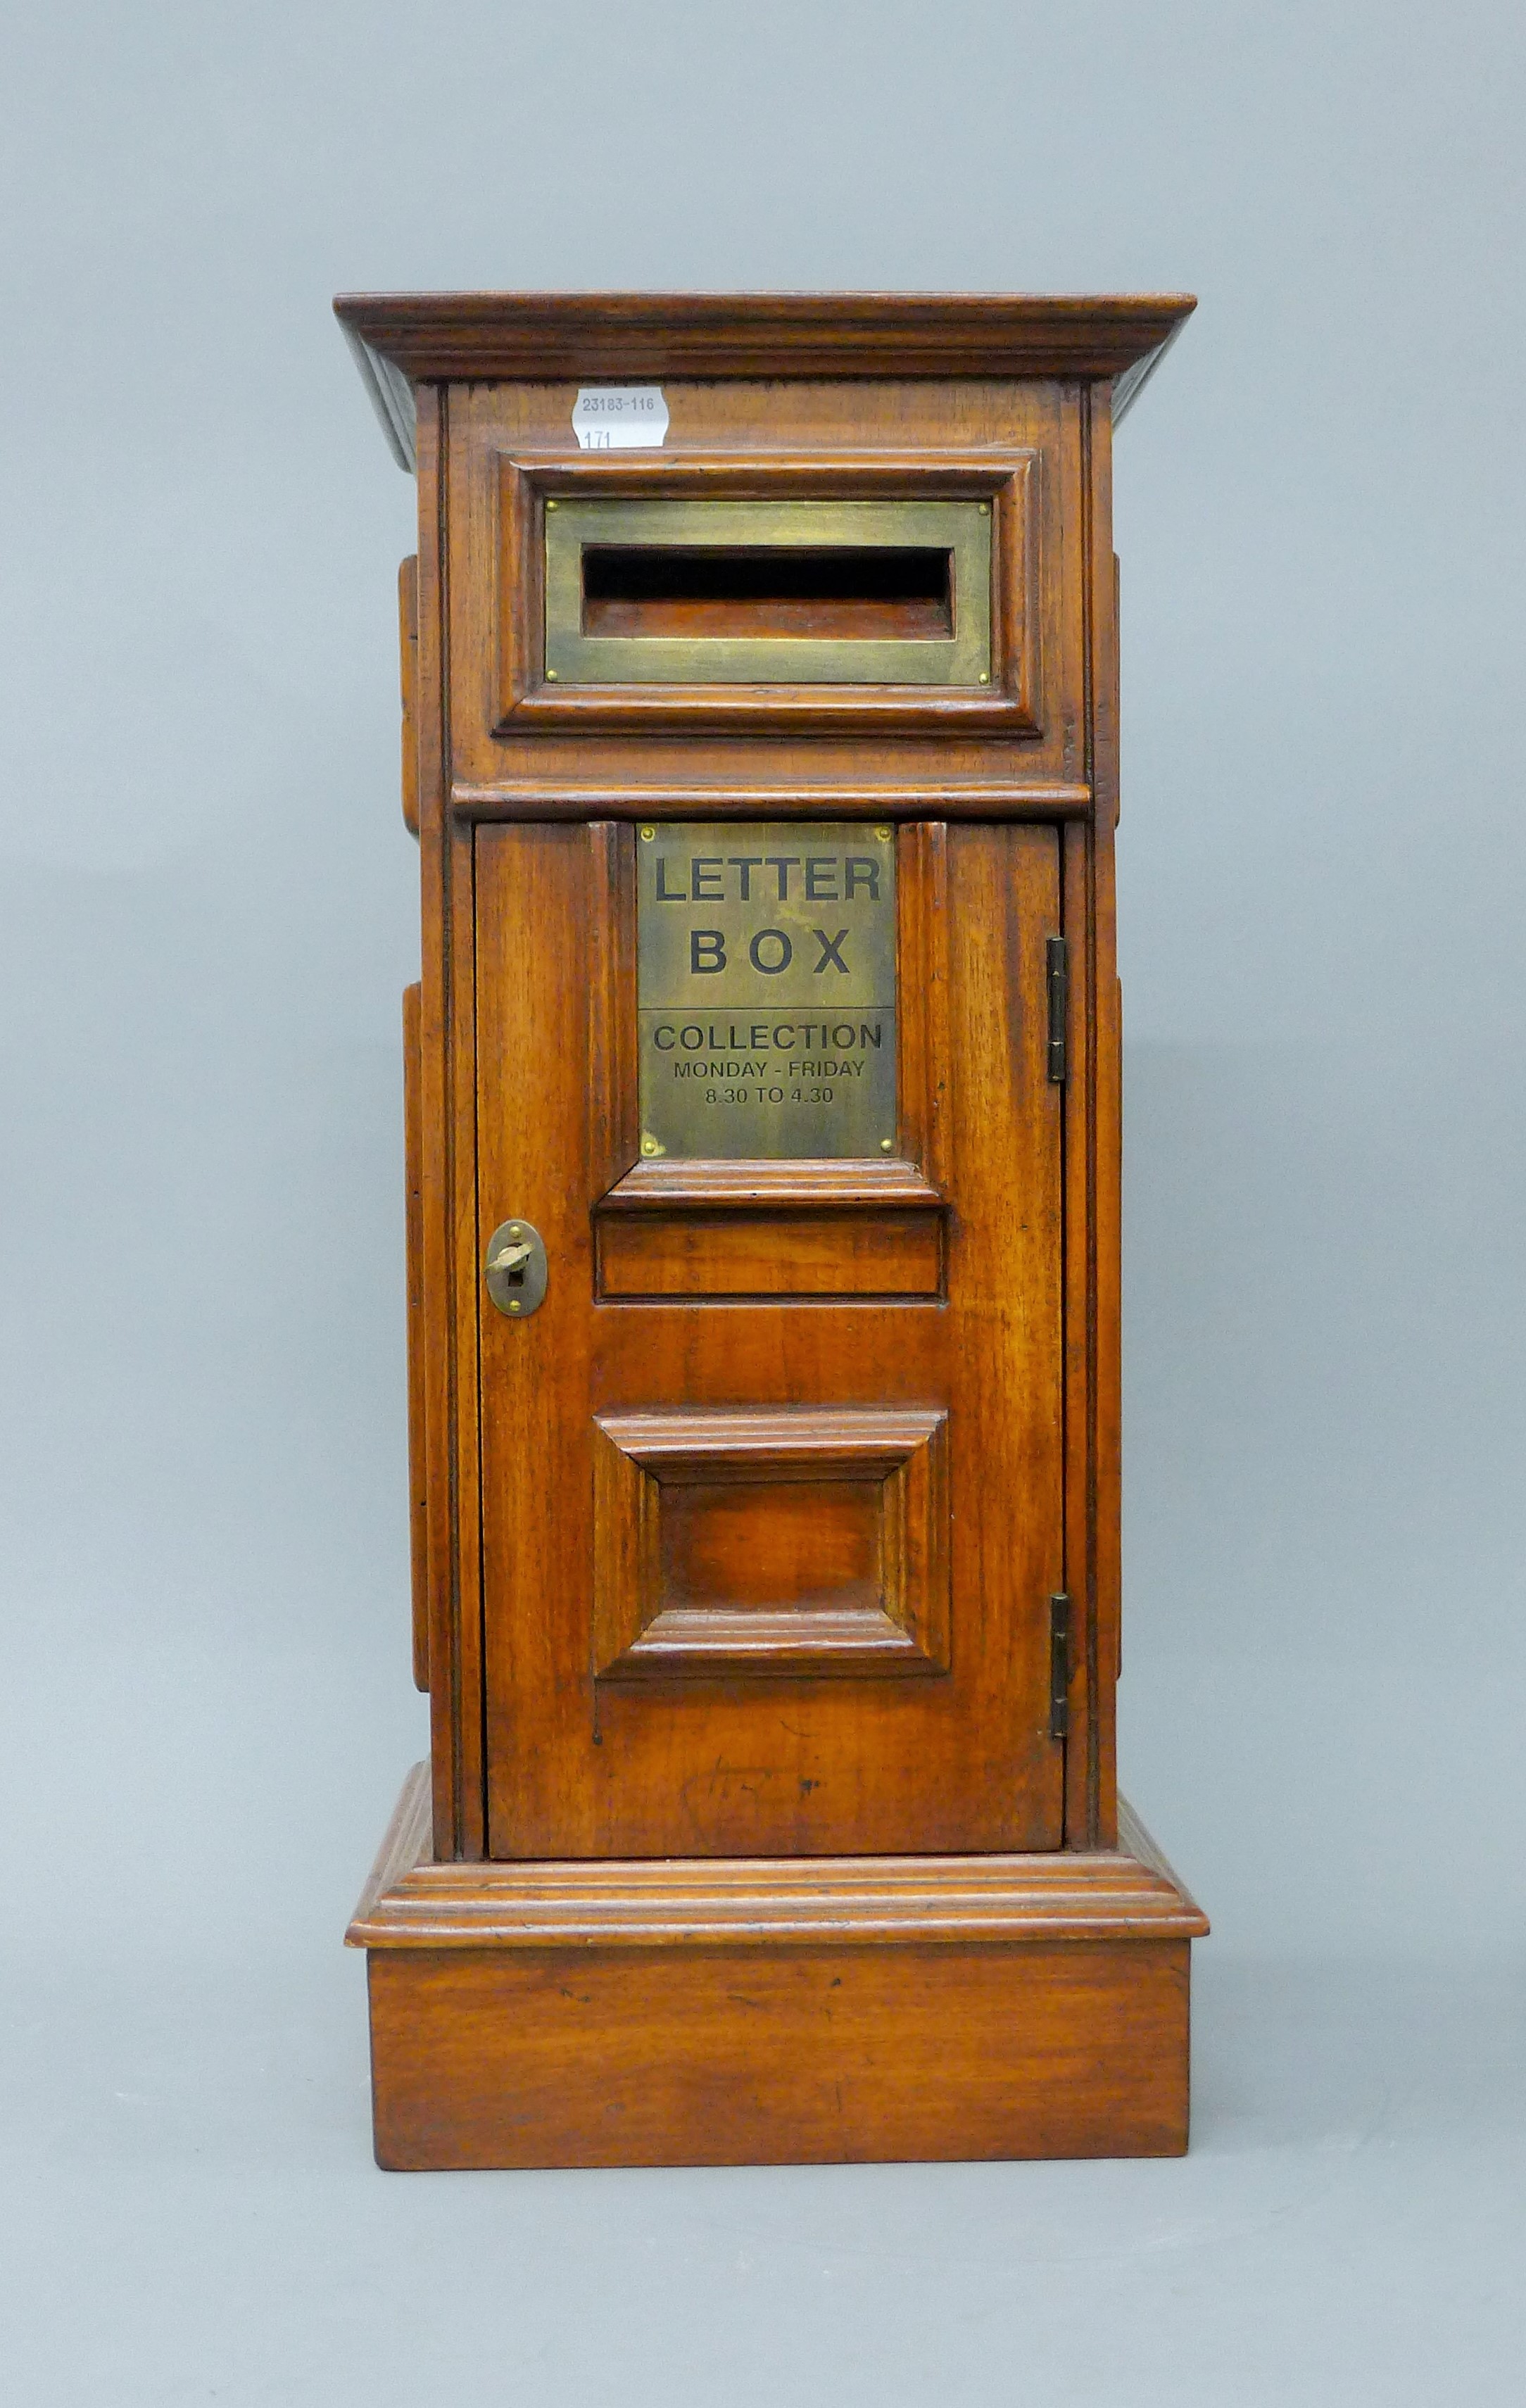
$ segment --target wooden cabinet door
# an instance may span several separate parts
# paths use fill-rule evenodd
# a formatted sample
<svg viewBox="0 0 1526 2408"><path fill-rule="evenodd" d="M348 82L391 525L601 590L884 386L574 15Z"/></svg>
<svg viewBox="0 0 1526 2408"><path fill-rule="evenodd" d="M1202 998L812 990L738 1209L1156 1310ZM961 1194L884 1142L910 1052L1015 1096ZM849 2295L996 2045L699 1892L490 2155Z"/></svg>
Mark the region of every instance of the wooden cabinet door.
<svg viewBox="0 0 1526 2408"><path fill-rule="evenodd" d="M1059 932L1058 837L1048 827L920 824L898 838L900 1132L897 1162L691 1166L643 1182L636 1119L633 828L521 824L481 828L475 853L479 1260L506 1220L533 1224L547 1248L545 1301L526 1319L500 1314L479 1285L482 1570L489 1852L514 1858L954 1852L1058 1846L1064 1748L1049 1730L1049 1598L1062 1587L1060 1093L1046 1075L1045 939Z"/></svg>

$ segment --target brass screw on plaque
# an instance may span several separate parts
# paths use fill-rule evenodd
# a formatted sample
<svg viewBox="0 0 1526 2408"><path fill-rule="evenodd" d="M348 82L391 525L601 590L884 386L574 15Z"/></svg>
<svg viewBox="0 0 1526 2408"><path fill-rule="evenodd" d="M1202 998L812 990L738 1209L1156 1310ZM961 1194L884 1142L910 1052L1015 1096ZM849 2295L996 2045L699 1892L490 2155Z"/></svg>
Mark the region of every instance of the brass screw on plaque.
<svg viewBox="0 0 1526 2408"><path fill-rule="evenodd" d="M892 1150L894 1141L891 1138L887 1137L881 1140L881 1150L888 1153Z"/></svg>
<svg viewBox="0 0 1526 2408"><path fill-rule="evenodd" d="M547 499L545 506L547 512L556 509L557 505L555 499Z"/></svg>
<svg viewBox="0 0 1526 2408"><path fill-rule="evenodd" d="M558 672L553 668L548 668L545 673L548 681L555 681L558 677Z"/></svg>
<svg viewBox="0 0 1526 2408"><path fill-rule="evenodd" d="M660 1150L657 1140L652 1135L644 1135L641 1140L641 1154L645 1156L656 1155Z"/></svg>
<svg viewBox="0 0 1526 2408"><path fill-rule="evenodd" d="M989 504L981 504L979 507L979 514L985 516L989 514Z"/></svg>
<svg viewBox="0 0 1526 2408"><path fill-rule="evenodd" d="M655 838L655 828L649 824L641 827L640 833L642 841L652 841Z"/></svg>
<svg viewBox="0 0 1526 2408"><path fill-rule="evenodd" d="M876 828L875 835L881 841L890 841L894 830L889 826L881 826Z"/></svg>

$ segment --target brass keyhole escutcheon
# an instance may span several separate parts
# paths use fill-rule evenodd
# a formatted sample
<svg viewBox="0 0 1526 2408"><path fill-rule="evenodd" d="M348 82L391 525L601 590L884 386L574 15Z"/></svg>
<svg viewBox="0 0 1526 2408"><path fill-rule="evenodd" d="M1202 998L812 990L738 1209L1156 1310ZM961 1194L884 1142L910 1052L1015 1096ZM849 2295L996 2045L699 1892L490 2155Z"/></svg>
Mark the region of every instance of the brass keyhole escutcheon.
<svg viewBox="0 0 1526 2408"><path fill-rule="evenodd" d="M528 1221L513 1220L500 1224L488 1241L484 1257L484 1278L491 1302L508 1318L524 1319L538 1310L545 1296L548 1273L545 1247L539 1231Z"/></svg>

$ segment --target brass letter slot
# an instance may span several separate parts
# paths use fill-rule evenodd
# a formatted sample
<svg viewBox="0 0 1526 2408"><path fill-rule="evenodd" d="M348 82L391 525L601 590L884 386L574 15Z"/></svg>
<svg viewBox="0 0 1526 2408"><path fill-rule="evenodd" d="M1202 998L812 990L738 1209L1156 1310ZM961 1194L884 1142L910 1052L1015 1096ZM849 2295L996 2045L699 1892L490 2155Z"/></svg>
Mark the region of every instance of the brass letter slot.
<svg viewBox="0 0 1526 2408"><path fill-rule="evenodd" d="M547 676L562 683L989 685L991 662L991 505L977 500L745 502L612 498L556 499L548 505L545 525Z"/></svg>

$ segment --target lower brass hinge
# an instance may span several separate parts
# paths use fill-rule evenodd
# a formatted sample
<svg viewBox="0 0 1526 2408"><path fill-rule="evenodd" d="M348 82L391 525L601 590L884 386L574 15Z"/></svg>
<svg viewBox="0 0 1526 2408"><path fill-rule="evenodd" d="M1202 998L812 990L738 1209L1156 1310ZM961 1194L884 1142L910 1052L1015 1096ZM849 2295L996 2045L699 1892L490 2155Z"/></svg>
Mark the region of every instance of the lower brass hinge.
<svg viewBox="0 0 1526 2408"><path fill-rule="evenodd" d="M1066 1740L1069 1728L1070 1637L1071 1599L1067 1594L1058 1593L1050 1597L1049 1736L1054 1740Z"/></svg>
<svg viewBox="0 0 1526 2408"><path fill-rule="evenodd" d="M1063 937L1053 936L1046 939L1047 1046L1047 1073L1050 1082L1064 1082L1068 1075L1068 946Z"/></svg>

